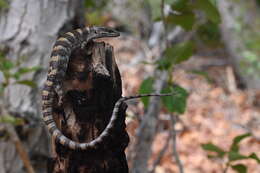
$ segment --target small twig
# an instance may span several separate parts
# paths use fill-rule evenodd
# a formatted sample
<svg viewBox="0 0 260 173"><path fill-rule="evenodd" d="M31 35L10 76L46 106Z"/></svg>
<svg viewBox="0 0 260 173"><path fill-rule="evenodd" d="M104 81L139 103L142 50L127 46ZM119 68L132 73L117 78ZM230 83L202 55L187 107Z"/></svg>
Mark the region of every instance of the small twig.
<svg viewBox="0 0 260 173"><path fill-rule="evenodd" d="M28 173L35 173L35 172L32 166L28 155L24 148L22 143L19 138L13 126L7 123L5 125L5 129L6 129L11 138L11 139L15 145L17 151L20 157L23 162L24 165L27 170Z"/></svg>
<svg viewBox="0 0 260 173"><path fill-rule="evenodd" d="M158 155L157 159L153 162L153 166L150 172L150 173L154 173L156 167L161 161L161 160L168 148L172 134L171 135L172 131L170 129L167 140L164 145L159 154Z"/></svg>
<svg viewBox="0 0 260 173"><path fill-rule="evenodd" d="M176 115L171 114L170 119L171 117L172 125L172 131L171 135L172 133L173 145L173 155L176 161L180 173L184 173L183 165L182 164L177 151L177 146L176 142L177 138L176 139L177 133L175 127L177 117L176 116Z"/></svg>
<svg viewBox="0 0 260 173"><path fill-rule="evenodd" d="M154 136L156 132L156 126L160 109L160 99L154 97L150 99L149 105L147 109L147 111L136 134L135 156L134 155L133 161L132 172L135 173L147 173L147 162L151 154L151 147ZM155 69L153 73L153 74L155 80L153 86L154 91L160 93L169 79L169 73L167 70L163 70ZM168 33L166 26L166 22L164 12L164 0L162 0L161 3L161 13L165 31L163 34L162 42L158 43L159 51L158 60L162 58L165 50L169 45L168 46L169 43L167 39ZM183 30L178 30L179 33ZM176 32L176 36L178 35Z"/></svg>
<svg viewBox="0 0 260 173"><path fill-rule="evenodd" d="M251 122L248 123L245 125L238 123L233 123L234 125L235 126L240 128L246 131L246 133L250 133L252 138L256 140L258 142L260 142L260 136L256 136L252 129L251 125L252 126L253 125L248 124Z"/></svg>
<svg viewBox="0 0 260 173"><path fill-rule="evenodd" d="M227 173L229 167L229 163L227 163L226 162L225 167L223 171L223 173Z"/></svg>
<svg viewBox="0 0 260 173"><path fill-rule="evenodd" d="M164 0L161 0L161 15L164 29L163 36L163 40L165 44L166 49L167 48L169 44L167 37L168 35L168 30L166 20L165 13L164 9L165 11L165 4Z"/></svg>
<svg viewBox="0 0 260 173"><path fill-rule="evenodd" d="M234 93L237 92L237 86L235 77L234 72L231 66L229 66L226 68L227 80L227 86L230 93Z"/></svg>
<svg viewBox="0 0 260 173"><path fill-rule="evenodd" d="M28 173L35 173L35 172L30 161L28 154L23 146L23 145L16 131L15 130L14 126L8 123L3 123L3 127L5 128L11 139L14 144L17 151ZM0 110L1 110L3 115L8 115L8 111L2 106L0 106Z"/></svg>

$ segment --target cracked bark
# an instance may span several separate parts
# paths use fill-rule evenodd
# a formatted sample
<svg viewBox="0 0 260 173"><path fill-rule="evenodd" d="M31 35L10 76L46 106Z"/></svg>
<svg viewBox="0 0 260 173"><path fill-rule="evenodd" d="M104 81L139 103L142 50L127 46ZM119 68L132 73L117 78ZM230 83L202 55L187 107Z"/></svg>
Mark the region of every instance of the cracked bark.
<svg viewBox="0 0 260 173"><path fill-rule="evenodd" d="M25 67L40 66L44 68L40 71L24 76L24 79L32 79L37 83L38 87L33 89L20 85L13 85L8 87L5 93L5 104L8 105L8 111L25 118L30 122L22 129L27 128L26 134L17 134L27 136L22 140L31 158L34 158L33 166L36 168L36 172L46 172L45 167L46 157L49 152L47 132L40 122L41 113L40 104L40 89L42 86L45 79L51 48L61 29L65 30L82 25L82 20L74 25L67 23L73 21L77 17L80 10L82 6L80 1L64 0L10 0L8 9L0 10L0 31L1 35L0 40L0 47L4 47L9 50L6 56L11 60L15 60L22 57L26 59L22 65ZM23 173L24 171L23 164L18 155L12 142L0 139L0 173Z"/></svg>
<svg viewBox="0 0 260 173"><path fill-rule="evenodd" d="M64 135L75 141L84 143L89 142L97 138L103 131L106 127L111 117L115 102L121 97L122 92L121 77L114 58L113 47L103 42L89 43L86 49L77 49L72 52L69 63L63 86L67 89L63 105L59 107L54 103L53 105L55 122ZM128 144L129 138L125 128L125 116L126 104L122 104L119 110L119 117L109 135L99 144L93 148L82 151L71 150L53 141L53 148L54 154L49 166L49 173L113 173L128 173L128 167L124 151ZM92 52L88 55L86 52Z"/></svg>

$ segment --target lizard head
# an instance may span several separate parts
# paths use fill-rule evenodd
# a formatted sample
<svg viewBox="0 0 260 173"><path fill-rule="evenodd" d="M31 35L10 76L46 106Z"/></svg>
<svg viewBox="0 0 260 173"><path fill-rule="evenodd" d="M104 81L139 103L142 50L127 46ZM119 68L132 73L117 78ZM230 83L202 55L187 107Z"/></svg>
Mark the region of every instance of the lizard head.
<svg viewBox="0 0 260 173"><path fill-rule="evenodd" d="M120 33L117 31L111 28L104 27L100 27L94 26L95 27L90 27L89 30L88 36L88 40L91 40L99 38L110 37L116 37L120 36Z"/></svg>

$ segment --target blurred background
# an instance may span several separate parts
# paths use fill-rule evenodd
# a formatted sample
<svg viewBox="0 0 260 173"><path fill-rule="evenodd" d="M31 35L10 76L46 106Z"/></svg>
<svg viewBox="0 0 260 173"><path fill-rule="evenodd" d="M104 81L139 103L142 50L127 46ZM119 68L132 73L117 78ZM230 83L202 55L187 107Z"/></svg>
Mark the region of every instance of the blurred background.
<svg viewBox="0 0 260 173"><path fill-rule="evenodd" d="M46 78L51 49L55 41L60 34L80 27L95 25L109 26L117 29L121 34L120 38L104 40L114 46L115 57L122 77L124 96L134 95L140 93L163 92L171 92L176 93L171 97L143 99L128 102L127 119L127 128L131 141L126 151L130 172L141 173L184 173L228 173L237 172L260 173L260 24L260 0L254 0L100 0L84 0L80 1L66 0L0 0L0 173L17 173L30 172L45 173L47 160L51 152L50 145L50 139L41 119L41 100L40 91Z"/></svg>

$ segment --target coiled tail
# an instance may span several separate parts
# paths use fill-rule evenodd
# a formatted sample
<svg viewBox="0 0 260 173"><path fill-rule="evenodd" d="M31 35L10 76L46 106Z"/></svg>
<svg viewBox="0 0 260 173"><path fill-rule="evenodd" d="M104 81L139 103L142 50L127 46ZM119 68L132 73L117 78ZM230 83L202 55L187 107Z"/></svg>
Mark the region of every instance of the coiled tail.
<svg viewBox="0 0 260 173"><path fill-rule="evenodd" d="M61 131L57 127L52 116L53 112L54 100L55 95L57 94L59 98L59 103L61 99L62 101L63 93L62 86L62 82L65 76L70 56L72 51L78 47L86 46L88 42L92 40L97 38L108 37L116 37L120 35L118 32L112 29L103 27L86 27L86 28L74 30L65 34L57 40L54 46L52 51L49 70L47 75L47 79L44 85L42 92L42 107L43 119L49 131L56 141L65 146L71 149L80 149L84 150L90 146L93 146L91 142L86 144L80 144L69 139L61 133Z"/></svg>
<svg viewBox="0 0 260 173"><path fill-rule="evenodd" d="M86 143L81 143L73 141L64 136L53 124L55 122L51 122L48 128L54 138L61 144L73 150L84 150L93 148L99 145L103 142L105 137L109 136L110 134L111 129L115 126L115 123L118 117L118 114L120 106L123 102L132 99L134 99L142 97L155 96L168 96L173 95L170 93L168 94L145 94L133 96L123 97L118 100L115 104L111 118L108 124L104 130L97 138L90 142Z"/></svg>

